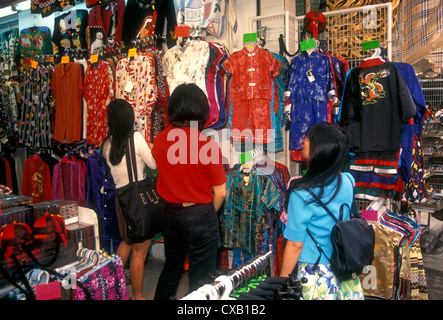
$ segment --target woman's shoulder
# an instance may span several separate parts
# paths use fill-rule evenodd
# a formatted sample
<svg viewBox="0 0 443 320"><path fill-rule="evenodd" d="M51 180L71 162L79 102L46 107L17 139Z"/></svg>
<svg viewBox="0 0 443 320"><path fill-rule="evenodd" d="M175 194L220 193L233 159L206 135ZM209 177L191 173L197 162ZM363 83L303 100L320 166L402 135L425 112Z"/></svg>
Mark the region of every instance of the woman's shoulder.
<svg viewBox="0 0 443 320"><path fill-rule="evenodd" d="M349 179L353 187L355 184L355 180L351 173L347 172L342 172L341 174L343 179Z"/></svg>

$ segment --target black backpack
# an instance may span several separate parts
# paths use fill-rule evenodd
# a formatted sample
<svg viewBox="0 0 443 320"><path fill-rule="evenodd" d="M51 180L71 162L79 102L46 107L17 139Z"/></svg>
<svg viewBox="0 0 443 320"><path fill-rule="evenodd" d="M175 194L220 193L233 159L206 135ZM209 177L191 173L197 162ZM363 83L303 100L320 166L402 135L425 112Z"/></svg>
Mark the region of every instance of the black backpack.
<svg viewBox="0 0 443 320"><path fill-rule="evenodd" d="M339 221L321 200L311 190L306 189L312 196L326 211L336 222L331 233L331 240L333 248L333 252L331 257L327 257L330 262L332 271L339 281L345 281L354 279L362 273L364 267L371 264L374 258L375 233L373 227L364 219L358 217L355 205L355 199L350 212L351 216L349 220L342 221L343 217L343 208L348 204L342 204L340 208ZM321 253L315 264L314 271L320 260L321 254L324 253L319 244L317 243L309 230L307 230L308 234L312 239Z"/></svg>

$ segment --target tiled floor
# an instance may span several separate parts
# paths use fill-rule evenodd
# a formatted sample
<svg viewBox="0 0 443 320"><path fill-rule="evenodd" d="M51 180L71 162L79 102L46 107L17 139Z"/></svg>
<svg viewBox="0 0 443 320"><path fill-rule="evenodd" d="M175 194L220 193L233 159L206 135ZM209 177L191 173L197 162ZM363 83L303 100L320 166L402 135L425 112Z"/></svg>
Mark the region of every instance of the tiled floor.
<svg viewBox="0 0 443 320"><path fill-rule="evenodd" d="M146 298L153 301L158 278L163 268L164 261L163 260L151 257L148 257L145 266L145 271L143 287L143 291ZM187 272L184 272L180 285L177 291L176 299L180 299L187 293L188 287L188 276ZM129 298L133 292L130 284L127 288Z"/></svg>

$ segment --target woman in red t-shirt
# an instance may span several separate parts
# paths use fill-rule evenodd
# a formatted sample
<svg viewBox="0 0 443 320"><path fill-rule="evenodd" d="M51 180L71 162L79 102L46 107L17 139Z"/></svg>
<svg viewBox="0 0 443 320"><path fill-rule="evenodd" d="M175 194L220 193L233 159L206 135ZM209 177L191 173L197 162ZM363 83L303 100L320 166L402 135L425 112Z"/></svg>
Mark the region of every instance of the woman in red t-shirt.
<svg viewBox="0 0 443 320"><path fill-rule="evenodd" d="M217 143L208 137L204 136L201 132L209 114L209 102L204 92L196 84L182 84L175 89L170 98L168 109L168 115L171 125L157 135L152 149L152 153L157 164L158 176L157 190L165 205L164 224L165 257L166 261L158 282L155 295L156 300L169 299L175 296L182 274L186 256L189 255L189 288L191 292L207 282L216 270L217 249L219 240L219 232L217 211L221 206L226 196L226 177L223 164L221 151Z"/></svg>

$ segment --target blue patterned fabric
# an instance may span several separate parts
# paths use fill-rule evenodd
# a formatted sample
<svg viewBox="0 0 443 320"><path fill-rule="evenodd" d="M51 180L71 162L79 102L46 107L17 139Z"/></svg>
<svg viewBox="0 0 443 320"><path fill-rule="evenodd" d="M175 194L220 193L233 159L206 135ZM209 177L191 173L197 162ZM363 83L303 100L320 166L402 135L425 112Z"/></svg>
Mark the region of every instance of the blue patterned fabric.
<svg viewBox="0 0 443 320"><path fill-rule="evenodd" d="M313 125L320 122L326 122L328 113L328 92L335 89L333 81L332 71L330 61L328 57L315 51L309 54L305 51L303 53L291 60L290 80L289 85L291 108L290 143L289 148L292 150L301 150L301 144L309 128ZM309 81L307 74L310 70L315 80Z"/></svg>

